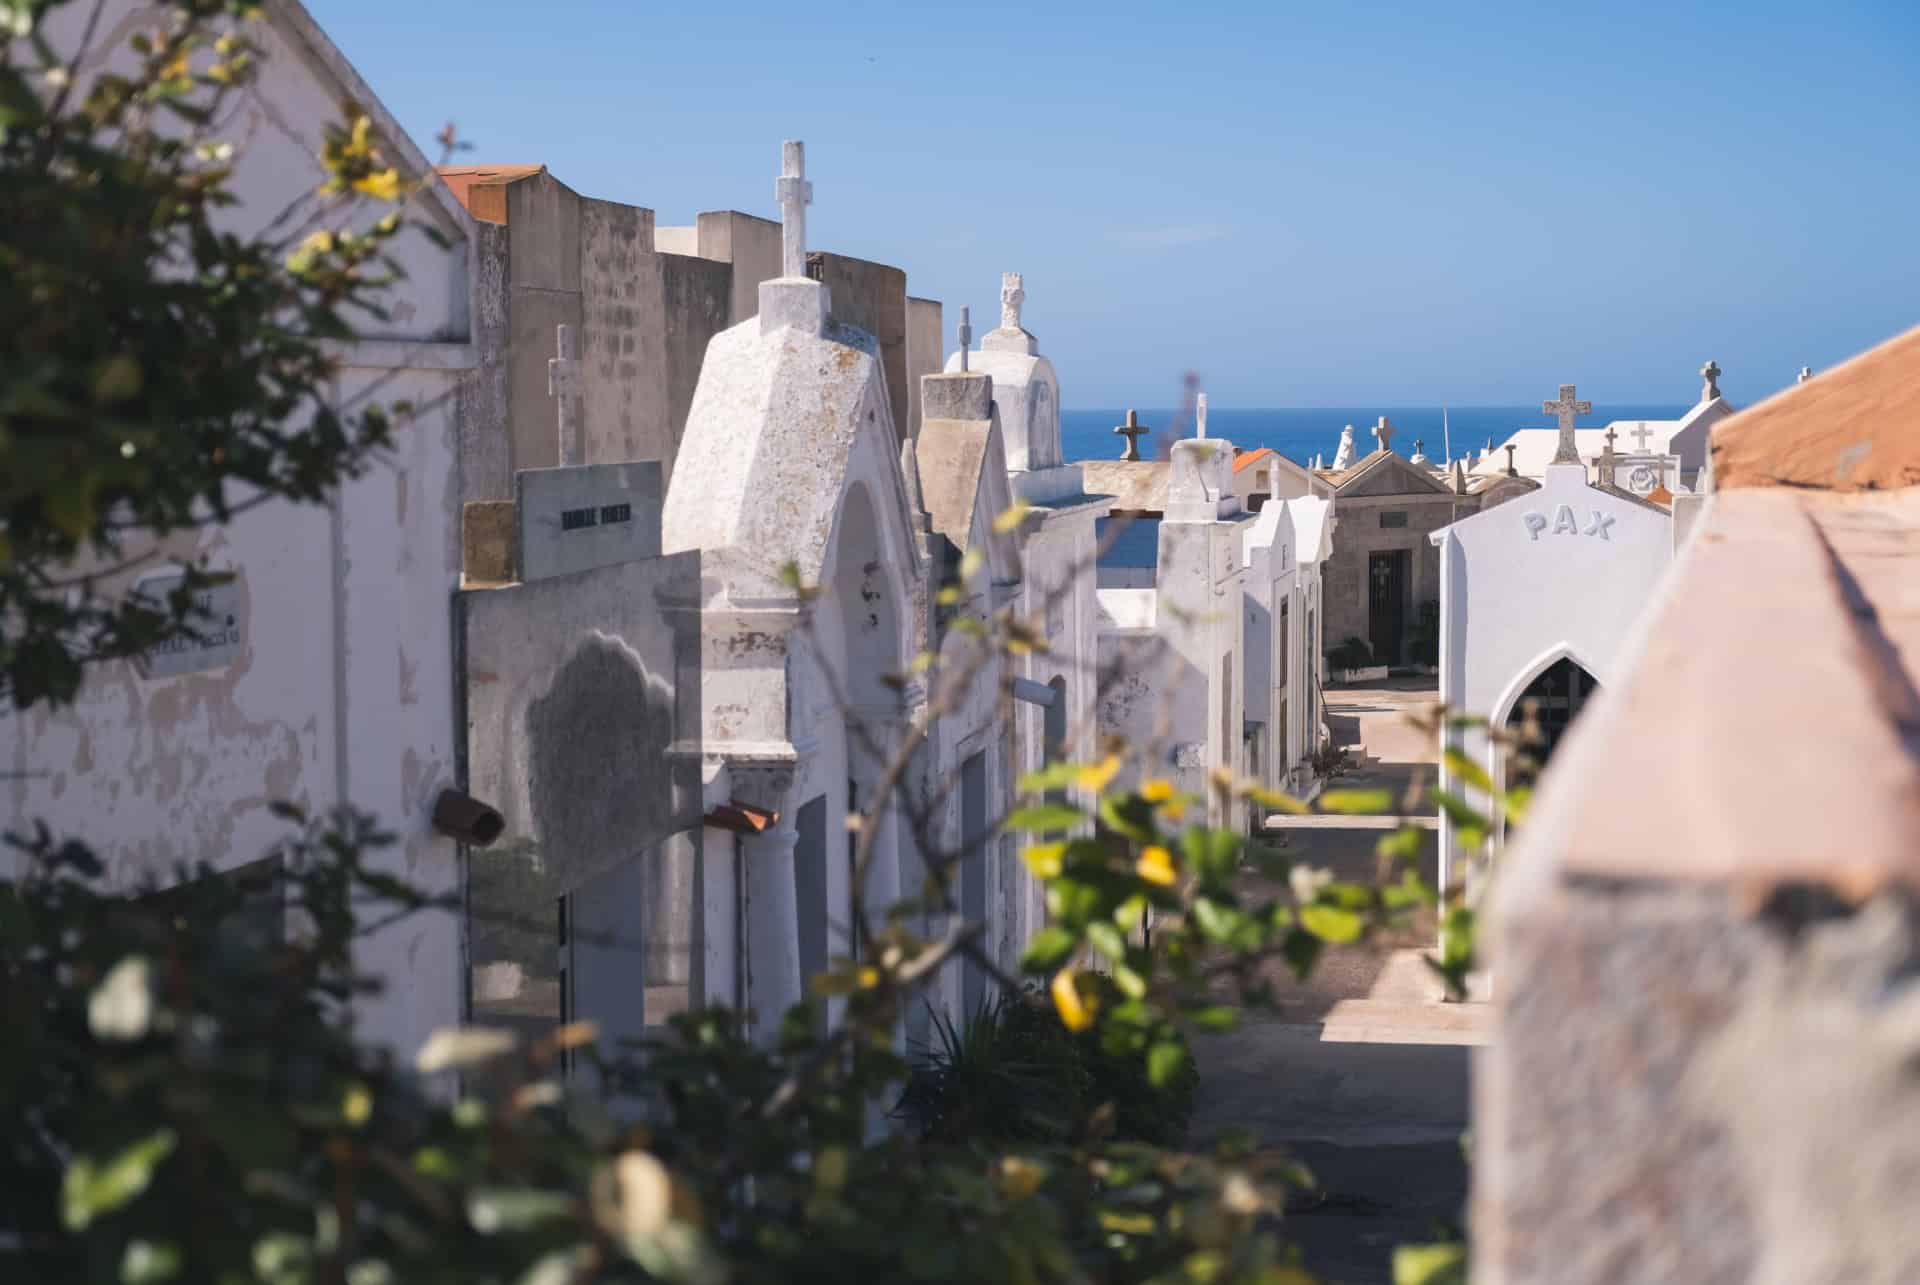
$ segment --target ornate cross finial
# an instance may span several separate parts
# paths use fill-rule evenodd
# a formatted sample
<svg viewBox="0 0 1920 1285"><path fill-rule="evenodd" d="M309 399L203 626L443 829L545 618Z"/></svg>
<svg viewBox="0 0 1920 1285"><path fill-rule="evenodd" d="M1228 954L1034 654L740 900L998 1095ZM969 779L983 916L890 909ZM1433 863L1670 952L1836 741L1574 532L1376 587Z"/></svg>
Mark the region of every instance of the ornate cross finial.
<svg viewBox="0 0 1920 1285"><path fill-rule="evenodd" d="M806 278L806 256L805 210L812 200L812 184L804 178L804 142L796 140L788 140L783 143L782 176L776 180L776 198L782 206L782 276L788 278Z"/></svg>
<svg viewBox="0 0 1920 1285"><path fill-rule="evenodd" d="M1025 297L1022 273L1006 272L1002 274L1001 300L1002 312L1000 325L1003 330L1022 330L1021 312Z"/></svg>
<svg viewBox="0 0 1920 1285"><path fill-rule="evenodd" d="M1514 463L1514 456L1516 448L1514 444L1510 443L1504 447L1507 456L1506 475L1510 477L1517 477L1518 473Z"/></svg>
<svg viewBox="0 0 1920 1285"><path fill-rule="evenodd" d="M1387 416L1379 416L1377 424L1370 430L1377 440L1379 450L1391 453L1390 440L1395 431Z"/></svg>
<svg viewBox="0 0 1920 1285"><path fill-rule="evenodd" d="M1203 392L1196 395L1196 421L1197 437L1204 440L1207 436L1207 395Z"/></svg>
<svg viewBox="0 0 1920 1285"><path fill-rule="evenodd" d="M1714 360L1709 359L1701 368L1700 374L1704 380L1701 401L1710 401L1720 396L1716 381L1723 372Z"/></svg>
<svg viewBox="0 0 1920 1285"><path fill-rule="evenodd" d="M1126 423L1113 429L1114 433L1124 436L1128 441L1121 459L1125 461L1138 461L1142 459L1138 449L1138 437L1152 433L1150 428L1139 423L1137 413L1134 409L1129 409L1126 414Z"/></svg>
<svg viewBox="0 0 1920 1285"><path fill-rule="evenodd" d="M573 327L563 323L557 326L557 356L548 360L548 395L557 400L558 420L558 464L564 468L578 463L574 449L575 427L574 410L579 393L579 371Z"/></svg>
<svg viewBox="0 0 1920 1285"><path fill-rule="evenodd" d="M960 373L966 373L969 369L969 350L973 335L970 319L970 309L963 305L958 330Z"/></svg>
<svg viewBox="0 0 1920 1285"><path fill-rule="evenodd" d="M1559 430L1558 447L1551 463L1567 463L1578 464L1582 462L1578 453L1575 435L1575 422L1578 416L1591 413L1591 402L1575 400L1576 385L1560 385L1558 400L1543 403L1543 413L1557 415Z"/></svg>
<svg viewBox="0 0 1920 1285"><path fill-rule="evenodd" d="M1604 434L1605 448L1605 454L1610 457L1614 454L1614 445L1617 439L1617 435L1612 425L1609 424Z"/></svg>
<svg viewBox="0 0 1920 1285"><path fill-rule="evenodd" d="M1605 447L1599 463L1599 480L1604 485L1612 485L1615 480L1615 443L1618 436L1610 423L1604 434Z"/></svg>
<svg viewBox="0 0 1920 1285"><path fill-rule="evenodd" d="M1803 366L1798 373L1797 380L1798 383L1804 383L1811 379L1813 373L1809 366Z"/></svg>

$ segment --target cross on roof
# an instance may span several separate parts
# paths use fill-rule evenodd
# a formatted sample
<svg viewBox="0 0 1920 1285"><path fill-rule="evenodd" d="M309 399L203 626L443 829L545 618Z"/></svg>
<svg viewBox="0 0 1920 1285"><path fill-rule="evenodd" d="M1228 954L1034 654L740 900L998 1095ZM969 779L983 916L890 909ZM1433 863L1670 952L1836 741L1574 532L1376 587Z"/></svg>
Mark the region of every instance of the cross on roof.
<svg viewBox="0 0 1920 1285"><path fill-rule="evenodd" d="M1378 450L1391 453L1390 440L1395 431L1390 422L1389 418L1383 415L1379 417L1378 421L1371 431L1378 441Z"/></svg>
<svg viewBox="0 0 1920 1285"><path fill-rule="evenodd" d="M788 278L806 278L806 253L805 208L812 202L812 184L804 178L804 142L797 140L788 140L783 143L782 175L776 180L776 198L782 206L782 276Z"/></svg>
<svg viewBox="0 0 1920 1285"><path fill-rule="evenodd" d="M970 319L970 309L966 306L962 306L958 334L960 364L959 368L961 373L966 373L969 368L969 350L973 335Z"/></svg>
<svg viewBox="0 0 1920 1285"><path fill-rule="evenodd" d="M1518 476L1514 461L1514 456L1516 448L1514 444L1509 443L1504 446L1507 457L1506 476Z"/></svg>
<svg viewBox="0 0 1920 1285"><path fill-rule="evenodd" d="M1001 328L1005 330L1022 330L1022 309L1025 297L1022 273L1004 272L1002 276L1001 301L1002 307Z"/></svg>
<svg viewBox="0 0 1920 1285"><path fill-rule="evenodd" d="M1617 435L1612 425L1609 424L1604 434L1605 452L1610 457L1614 452L1614 445L1617 439Z"/></svg>
<svg viewBox="0 0 1920 1285"><path fill-rule="evenodd" d="M1138 437L1152 433L1150 427L1140 424L1135 409L1128 409L1125 424L1113 428L1114 433L1126 437L1127 445L1121 458L1125 461L1138 461L1142 458L1138 449Z"/></svg>
<svg viewBox="0 0 1920 1285"><path fill-rule="evenodd" d="M1648 449L1647 441L1653 433L1643 422L1637 429L1632 431L1629 435L1637 439L1636 446L1641 453L1646 453Z"/></svg>
<svg viewBox="0 0 1920 1285"><path fill-rule="evenodd" d="M1543 413L1557 415L1559 431L1558 449L1551 463L1581 463L1575 439L1575 422L1578 416L1591 413L1592 407L1590 401L1576 401L1576 385L1560 385L1558 400L1543 403Z"/></svg>
<svg viewBox="0 0 1920 1285"><path fill-rule="evenodd" d="M1715 361L1709 359L1701 368L1700 373L1704 381L1701 401L1710 401L1720 396L1716 381L1722 372Z"/></svg>
<svg viewBox="0 0 1920 1285"><path fill-rule="evenodd" d="M573 450L574 430L574 408L579 392L579 371L573 327L563 323L557 326L557 356L548 360L548 395L557 400L558 462L562 468L576 463Z"/></svg>
<svg viewBox="0 0 1920 1285"><path fill-rule="evenodd" d="M1197 437L1204 440L1207 436L1207 395L1199 392L1196 396L1196 415Z"/></svg>

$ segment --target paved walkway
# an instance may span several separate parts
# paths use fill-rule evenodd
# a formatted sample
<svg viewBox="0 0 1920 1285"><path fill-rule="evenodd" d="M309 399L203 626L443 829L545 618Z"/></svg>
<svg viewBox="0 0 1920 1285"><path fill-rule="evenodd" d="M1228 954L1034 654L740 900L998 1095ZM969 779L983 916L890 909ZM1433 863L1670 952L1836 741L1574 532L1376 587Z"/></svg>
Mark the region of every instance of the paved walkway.
<svg viewBox="0 0 1920 1285"><path fill-rule="evenodd" d="M1280 1012L1252 1020L1233 1034L1197 1041L1203 1086L1192 1132L1201 1141L1231 1129L1251 1129L1264 1141L1294 1150L1314 1171L1320 1188L1292 1202L1280 1231L1305 1251L1306 1265L1328 1283L1390 1282L1393 1245L1431 1240L1460 1223L1468 1179L1460 1144L1466 1129L1470 1049L1485 1040L1489 1014L1485 1005L1442 1003L1440 983L1423 962L1437 929L1426 913L1387 940L1328 950L1314 976L1300 984L1281 968L1272 972ZM1380 685L1327 691L1328 724L1338 742L1353 747L1354 767L1335 782L1340 787L1389 789L1402 798L1417 777L1431 782L1434 754L1404 716L1436 698L1431 682L1392 680ZM1382 873L1374 850L1386 822L1376 818L1284 818L1268 830L1311 863L1349 879L1372 879ZM1436 848L1430 839L1421 857L1431 878Z"/></svg>

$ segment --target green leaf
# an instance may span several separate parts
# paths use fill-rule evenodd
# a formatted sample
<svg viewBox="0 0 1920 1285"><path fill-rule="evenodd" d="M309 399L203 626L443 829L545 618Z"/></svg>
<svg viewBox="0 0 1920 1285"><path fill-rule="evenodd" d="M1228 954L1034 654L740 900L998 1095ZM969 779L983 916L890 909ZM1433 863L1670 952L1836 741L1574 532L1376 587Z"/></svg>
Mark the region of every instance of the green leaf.
<svg viewBox="0 0 1920 1285"><path fill-rule="evenodd" d="M69 1164L63 1183L63 1221L70 1230L83 1230L101 1215L112 1212L146 1190L155 1169L174 1149L177 1139L172 1129L161 1129L104 1161L82 1155Z"/></svg>
<svg viewBox="0 0 1920 1285"><path fill-rule="evenodd" d="M1234 1030L1239 1024L1240 1012L1231 1005L1212 1004L1194 1008L1186 1014L1188 1020L1198 1029L1216 1033Z"/></svg>
<svg viewBox="0 0 1920 1285"><path fill-rule="evenodd" d="M1122 961L1126 954L1126 943L1119 929L1108 920L1094 920L1086 926L1086 940L1098 952L1110 961Z"/></svg>
<svg viewBox="0 0 1920 1285"><path fill-rule="evenodd" d="M1218 879L1232 876L1237 870L1241 838L1231 830L1196 826L1188 829L1181 835L1181 846L1190 863L1203 879Z"/></svg>
<svg viewBox="0 0 1920 1285"><path fill-rule="evenodd" d="M1484 767L1457 748L1447 748L1443 754L1443 763L1450 772L1464 782L1490 796L1498 793Z"/></svg>
<svg viewBox="0 0 1920 1285"><path fill-rule="evenodd" d="M1118 797L1108 794L1099 801L1099 818L1111 829L1138 843L1153 843L1157 838L1152 820L1153 806L1137 796Z"/></svg>
<svg viewBox="0 0 1920 1285"><path fill-rule="evenodd" d="M1430 792L1436 804L1458 828L1485 831L1489 819L1480 811L1469 804L1460 796L1451 792L1436 789Z"/></svg>
<svg viewBox="0 0 1920 1285"><path fill-rule="evenodd" d="M1155 1043L1148 1051L1147 1066L1149 1080L1155 1088L1167 1088L1180 1075L1188 1060L1187 1050L1179 1041L1168 1040Z"/></svg>
<svg viewBox="0 0 1920 1285"><path fill-rule="evenodd" d="M1269 789L1262 786L1251 786L1246 792L1248 798L1261 805L1275 811L1293 815L1305 815L1311 812L1310 805L1290 794Z"/></svg>
<svg viewBox="0 0 1920 1285"><path fill-rule="evenodd" d="M1040 973L1051 971L1067 958L1079 944L1078 936L1062 926L1050 925L1043 928L1031 938L1022 956L1022 966L1025 971Z"/></svg>
<svg viewBox="0 0 1920 1285"><path fill-rule="evenodd" d="M1017 789L1024 793L1038 794L1053 790L1067 788L1074 784L1081 769L1079 765L1069 762L1055 762L1039 770L1024 774L1017 782Z"/></svg>
<svg viewBox="0 0 1920 1285"><path fill-rule="evenodd" d="M1059 804L1043 804L1015 810L1004 822L1003 829L1012 831L1051 832L1066 830L1084 821L1086 815L1078 809Z"/></svg>
<svg viewBox="0 0 1920 1285"><path fill-rule="evenodd" d="M182 1256L177 1246L134 1239L128 1243L122 1258L120 1277L122 1285L158 1285L177 1276L181 1266Z"/></svg>
<svg viewBox="0 0 1920 1285"><path fill-rule="evenodd" d="M1302 928L1296 928L1289 931L1282 944L1282 955L1297 979L1303 981L1311 975L1324 948L1324 943L1320 938Z"/></svg>
<svg viewBox="0 0 1920 1285"><path fill-rule="evenodd" d="M1330 944L1346 944L1358 939L1364 927L1364 918L1354 911L1327 905L1313 905L1301 909L1300 916L1302 925L1313 935Z"/></svg>
<svg viewBox="0 0 1920 1285"><path fill-rule="evenodd" d="M1376 848L1376 855L1384 860L1395 862L1417 860L1421 854L1422 843L1425 832L1420 826L1404 825L1379 839Z"/></svg>
<svg viewBox="0 0 1920 1285"><path fill-rule="evenodd" d="M1393 797L1390 791L1383 789L1344 789L1325 791L1317 800L1318 807L1324 812L1345 815L1379 815L1389 812L1393 803Z"/></svg>
<svg viewBox="0 0 1920 1285"><path fill-rule="evenodd" d="M1395 1248L1393 1258L1393 1285L1464 1285L1467 1280L1467 1248L1460 1244L1438 1244L1434 1245L1402 1245Z"/></svg>
<svg viewBox="0 0 1920 1285"><path fill-rule="evenodd" d="M483 1234L523 1231L549 1221L567 1216L575 1207L574 1198L566 1193L528 1189L496 1189L479 1189L469 1196L467 1204L468 1219L474 1228Z"/></svg>

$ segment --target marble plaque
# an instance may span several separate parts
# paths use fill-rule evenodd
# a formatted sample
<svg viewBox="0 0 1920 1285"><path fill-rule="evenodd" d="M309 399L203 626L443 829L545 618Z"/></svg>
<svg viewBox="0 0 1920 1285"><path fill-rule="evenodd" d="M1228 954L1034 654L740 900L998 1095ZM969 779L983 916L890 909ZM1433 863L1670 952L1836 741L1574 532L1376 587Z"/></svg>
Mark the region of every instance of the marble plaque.
<svg viewBox="0 0 1920 1285"><path fill-rule="evenodd" d="M159 678L225 667L239 657L244 646L244 625L241 586L237 579L203 588L195 597L199 612L187 617L186 626L192 635L171 638L136 656L135 663L144 677ZM173 575L141 582L134 593L153 600L159 609L166 610L168 597L182 582L185 576Z"/></svg>
<svg viewBox="0 0 1920 1285"><path fill-rule="evenodd" d="M661 555L662 468L656 460L628 463L525 470L516 473L516 512L519 577L523 583Z"/></svg>

